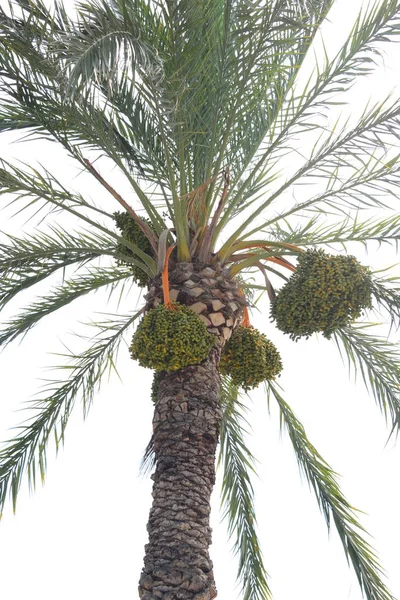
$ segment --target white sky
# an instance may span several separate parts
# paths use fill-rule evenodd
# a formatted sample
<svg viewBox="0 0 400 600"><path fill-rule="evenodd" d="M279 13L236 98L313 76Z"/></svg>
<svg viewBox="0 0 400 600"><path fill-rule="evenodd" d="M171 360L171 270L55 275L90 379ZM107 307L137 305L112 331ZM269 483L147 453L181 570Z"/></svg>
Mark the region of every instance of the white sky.
<svg viewBox="0 0 400 600"><path fill-rule="evenodd" d="M125 348L121 347L118 367L123 384L114 376L104 383L85 423L78 403L67 429L65 447L56 459L50 450L46 484L31 496L26 488L21 491L16 517L7 510L0 526L0 590L6 600L32 600L135 599L146 539L146 524L151 498L151 480L138 478L139 461L151 434L152 405L148 397L152 374L131 361ZM280 383L285 391L284 396L303 423L311 441L341 477L341 486L351 503L366 512L361 521L374 537L373 543L387 572L389 588L400 598L399 546L400 532L400 489L399 478L400 450L392 440L385 446L389 430L373 401L359 384L352 383L333 343L320 338L293 344L270 324L268 317L253 313L253 322L276 343L282 355L285 368ZM285 434L280 438L278 413L273 405L270 416L262 389L252 393L250 418L253 428L248 444L259 460L259 479L255 480L259 533L275 600L362 600L357 582L347 564L336 533L332 532L330 539L314 498L300 478L290 442ZM40 378L51 377L44 367L61 361L48 353L61 350L60 338L68 345L75 343L72 334L76 321L85 322L93 312L115 311L115 305L105 307L106 294L98 293L88 299L81 299L55 316L49 317L19 344L15 343L0 355L3 397L0 406L0 439L6 439L12 435L9 428L20 423L25 416L14 412L40 388ZM235 586L236 565L219 516L218 484L213 501L214 540L211 550L220 599L224 600L236 598L239 592ZM39 160L71 181L71 185L95 194L95 188L87 188L84 178L75 179L77 168L66 166L62 152L47 144L6 146L11 137L5 134L0 140L0 156L16 156L32 162ZM375 267L396 262L394 255L375 247L359 258ZM400 46L391 51L382 79L397 84ZM335 20L340 31L343 22L349 22L349 2L339 0ZM364 83L353 101L357 105L365 100ZM135 296L124 300L123 305L127 310L137 301ZM0 230L7 230L7 223L1 222ZM8 230L16 231L10 222Z"/></svg>

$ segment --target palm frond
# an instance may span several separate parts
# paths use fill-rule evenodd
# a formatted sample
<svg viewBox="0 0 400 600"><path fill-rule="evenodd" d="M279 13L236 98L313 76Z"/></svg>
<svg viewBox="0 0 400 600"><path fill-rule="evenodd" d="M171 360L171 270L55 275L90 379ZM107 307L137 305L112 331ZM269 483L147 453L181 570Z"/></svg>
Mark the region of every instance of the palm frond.
<svg viewBox="0 0 400 600"><path fill-rule="evenodd" d="M38 203L40 208L48 204L59 211L66 211L92 227L129 248L137 258L132 258L131 262L150 275L156 275L157 266L153 258L144 252L137 246L131 242L121 237L97 221L95 221L86 214L87 210L95 210L106 216L111 216L88 202L79 194L74 194L68 190L47 170L43 168L43 173L31 167L28 171L24 171L0 159L0 164L4 168L0 168L0 190L13 196L10 204L24 200L28 206ZM27 209L25 203L21 210Z"/></svg>
<svg viewBox="0 0 400 600"><path fill-rule="evenodd" d="M269 383L267 388L269 397L274 397L280 409L281 419L281 426L286 429L293 445L300 471L304 474L309 485L313 489L320 509L329 528L332 519L341 540L348 562L352 564L363 594L367 600L395 600L383 581L383 572L376 555L372 548L363 536L365 530L359 522L357 512L348 502L341 491L338 482L338 476L321 456L309 440L302 425L289 406L284 400L275 384Z"/></svg>
<svg viewBox="0 0 400 600"><path fill-rule="evenodd" d="M5 240L0 245L0 274L2 281L0 292L0 310L18 294L60 270L72 265L80 266L102 255L115 255L115 246L108 236L83 232L68 233L62 228L52 226L49 233L38 232L22 238L10 235L5 235Z"/></svg>
<svg viewBox="0 0 400 600"><path fill-rule="evenodd" d="M34 233L19 237L9 234L2 234L6 239L0 243L0 273L4 274L7 271L23 265L36 264L46 260L55 261L68 255L83 261L103 255L115 255L115 243L107 236L85 231L78 231L70 232L57 225L51 225L48 232L36 230Z"/></svg>
<svg viewBox="0 0 400 600"><path fill-rule="evenodd" d="M320 120L315 118L318 114L324 115L329 110L333 103L340 101L336 96L347 91L353 83L355 77L367 76L373 72L376 67L376 59L383 51L382 44L395 40L399 31L398 26L400 17L397 0L390 0L382 3L376 3L361 10L344 45L334 57L330 57L324 52L320 53L325 65L317 65L314 72L301 93L294 89L293 94L282 108L278 122L273 132L274 136L272 143L260 157L255 170L248 178L247 185L251 182L257 172L261 169L265 162L275 151L279 152L281 145L286 144L291 136L320 127Z"/></svg>
<svg viewBox="0 0 400 600"><path fill-rule="evenodd" d="M385 219L372 218L364 221L348 216L340 222L333 222L327 226L319 223L317 214L312 219L307 213L301 219L297 216L295 224L289 219L283 219L276 222L264 232L279 241L305 247L312 246L337 244L345 248L352 242L357 242L366 245L370 242L376 242L380 244L392 244L397 248L400 238L400 218L396 213Z"/></svg>
<svg viewBox="0 0 400 600"><path fill-rule="evenodd" d="M2 34L0 41L0 89L4 96L0 110L0 131L27 129L34 136L58 141L85 168L82 149L93 150L111 157L130 183L157 230L165 230L165 224L137 180L137 176L146 175L147 180L164 186L162 162L154 148L154 144L159 147L159 136L154 118L148 110L140 109L132 113L128 126L117 114L106 97L100 103L98 96L102 96L101 89L94 100L89 94L79 94L70 99L68 95L69 84L65 53L66 37L75 26L60 5L56 3L54 16L44 6L42 11L27 5L21 15L10 17L0 7L0 30ZM119 97L129 98L130 87L126 89L120 88ZM144 132L151 137L141 139Z"/></svg>
<svg viewBox="0 0 400 600"><path fill-rule="evenodd" d="M389 197L393 194L393 185L398 185L400 170L398 164L398 156L388 156L386 145L388 137L398 134L400 122L400 104L397 100L386 108L380 103L364 113L355 126L349 129L345 124L340 132L332 131L320 141L316 143L309 159L275 191L253 207L251 213L232 234L221 250L222 256L244 232L250 236L280 220L286 219L291 216L302 214L306 210L319 210L324 211L330 208L338 212L342 212L361 208L386 207L385 201L379 198L385 194ZM306 200L295 203L271 219L266 219L256 226L249 229L254 223L255 218L259 216L277 200L282 200L284 194L291 186L305 182L309 177L314 182L319 179L326 180L326 190ZM252 198L241 209L249 208L253 203ZM258 186L256 200L260 199ZM379 156L375 157L374 152L379 152Z"/></svg>
<svg viewBox="0 0 400 600"><path fill-rule="evenodd" d="M369 73L376 67L375 60L382 50L377 45L397 38L399 27L400 13L397 0L389 0L361 10L347 41L335 57L324 56L325 63L324 67L318 66L300 93L294 88L283 104L274 122L269 129L269 135L264 147L261 145L254 161L243 178L236 182L230 195L230 200L220 224L220 231L238 211L242 212L244 203L250 198L256 198L260 191L268 185L282 158L286 154L292 138L306 131L321 129L321 119L315 117L326 115L332 104L339 101L333 96L344 92L352 85L356 76L363 76ZM367 140L365 125L372 114L373 110L363 116L351 139L342 137L337 148L332 140L331 151L339 155L343 143L342 160L345 155L344 146L350 147L351 142L354 155L357 145L366 147L370 151L373 144L373 135ZM305 167L291 178L257 210L257 215L306 172L303 169L315 168L315 155ZM378 127L381 135L384 128ZM321 160L329 157L320 155ZM251 218L245 227L251 224ZM373 127L371 122L367 127Z"/></svg>
<svg viewBox="0 0 400 600"><path fill-rule="evenodd" d="M85 415L88 410L104 374L113 369L116 353L126 331L140 315L142 310L132 315L111 319L103 324L98 324L100 329L98 335L91 339L88 349L79 354L70 354L66 356L72 363L59 368L69 371L70 377L65 381L55 380L48 383L44 389L43 396L29 403L28 409L34 411L35 415L18 427L18 435L4 444L0 451L0 515L9 494L15 510L18 493L23 479L27 473L29 484L35 486L37 472L43 483L46 467L46 452L49 441L54 436L57 449L64 440L65 430L73 408L77 400L82 399Z"/></svg>
<svg viewBox="0 0 400 600"><path fill-rule="evenodd" d="M77 123L77 139L86 139L112 156L116 149L129 166L132 172L136 172L139 176L164 188L168 188L169 184L165 153L159 123L152 104L148 102L148 93L141 93L144 75L152 88L156 88L158 80L163 77L163 65L156 49L146 38L159 28L157 18L146 1L123 6L116 2L100 2L92 5L79 4L76 23L69 22L60 42L63 48L62 56L70 70L67 84L77 101L72 104L72 111L75 115L74 124L79 109L90 115L90 121L83 115ZM141 75L141 84L136 86L136 71ZM71 139L71 124L69 125L69 139ZM146 204L147 211L152 205Z"/></svg>
<svg viewBox="0 0 400 600"><path fill-rule="evenodd" d="M373 280L372 290L372 294L381 312L383 311L386 317L389 317L392 326L394 326L397 330L400 326L400 280L397 276L385 277L377 277L375 276Z"/></svg>
<svg viewBox="0 0 400 600"><path fill-rule="evenodd" d="M294 4L285 0L280 0L272 6L259 1L254 3L208 0L200 4L186 0L170 5L156 5L142 1L121 9L118 3L108 4L103 2L81 5L77 23L64 25L68 35L65 53L67 63L72 69L73 85L79 80L101 92L112 105L125 105L128 94L118 94L121 88L129 91L130 97L140 98L150 113L158 117L157 134L163 148L172 196L178 181L180 196L202 184L214 173L219 171L222 158L230 163L235 171L254 153L269 125L271 117L281 104L285 91L292 83L320 22L331 4L330 0ZM179 208L175 201L174 218L179 220ZM141 48L132 48L132 37ZM205 85L195 86L200 77ZM142 33L137 41L137 29ZM135 82L135 71L140 77Z"/></svg>
<svg viewBox="0 0 400 600"><path fill-rule="evenodd" d="M276 123L300 71L300 67L307 54L319 26L329 9L331 1L308 3L279 0L275 3L255 2L250 4L246 2L228 3L230 10L225 13L224 35L220 44L221 56L217 64L222 66L217 99L212 116L216 123L208 157L208 164L213 165L213 172L209 167L208 174L218 172L223 162L228 165L232 174L232 189L227 207L214 237L214 242L219 232L228 221L233 210L241 203L242 181L253 163L257 162L265 139L273 137ZM212 185L208 195L210 200L215 189ZM276 177L273 173L271 181Z"/></svg>
<svg viewBox="0 0 400 600"><path fill-rule="evenodd" d="M272 597L267 581L267 574L264 566L256 530L256 520L254 506L254 492L249 475L254 469L254 458L248 448L243 437L245 433L245 420L243 414L244 407L240 400L238 388L234 386L228 377L222 377L222 394L223 416L220 433L220 452L217 464L223 468L222 492L221 503L224 508L224 517L228 522L228 532L230 537L235 537L234 550L239 557L238 579L242 584L243 600L268 600Z"/></svg>
<svg viewBox="0 0 400 600"><path fill-rule="evenodd" d="M65 25L65 32L60 40L62 44L62 55L66 63L72 69L67 80L72 93L81 88L93 82L102 82L107 81L110 88L124 84L128 77L134 78L136 72L146 72L148 78L151 71L154 84L163 76L163 65L151 46L145 41L141 28L144 9L149 16L149 4L145 2L138 2L134 4L120 3L115 0L100 0L92 4L81 2L77 5L77 22L67 21Z"/></svg>
<svg viewBox="0 0 400 600"><path fill-rule="evenodd" d="M71 210L76 210L72 214L77 215L76 208L80 208L88 211L92 211L106 217L110 217L113 215L98 207L92 202L87 201L81 194L72 192L62 185L60 181L44 168L40 171L28 165L25 165L29 170L24 171L16 166L3 159L0 159L0 189L3 194L11 194L15 196L15 201L11 200L5 206L9 206L25 198L29 201L23 208L19 208L18 213L25 209L34 205L46 202L50 204L53 214L57 209ZM38 206L37 212L41 211L43 206ZM86 221L90 223L90 219L86 216Z"/></svg>
<svg viewBox="0 0 400 600"><path fill-rule="evenodd" d="M400 428L400 391L399 387L400 375L400 353L396 345L390 342L385 338L374 335L368 332L373 325L366 323L337 330L334 334L334 338L343 359L347 362L349 369L353 370L355 374L360 373L363 381L367 388L372 394L379 407L386 419L391 420L392 432Z"/></svg>
<svg viewBox="0 0 400 600"><path fill-rule="evenodd" d="M24 335L42 319L65 306L84 295L95 291L103 287L111 287L111 291L115 290L117 284L131 277L133 273L127 268L117 268L113 267L107 268L91 267L84 270L80 269L78 277L65 279L62 284L52 289L49 293L42 296L30 304L10 320L4 323L4 326L0 330L0 346L7 344L18 338L19 336Z"/></svg>
<svg viewBox="0 0 400 600"><path fill-rule="evenodd" d="M282 118L281 114L293 91L303 62L306 58L319 27L326 16L332 4L331 0L324 0L320 2L296 2L278 1L264 8L266 15L261 34L266 36L258 49L259 54L255 61L257 66L253 70L246 87L248 91L238 103L235 127L229 144L231 149L226 160L234 168L233 186L237 185L253 163L258 161L266 136L272 141L279 122ZM249 38L259 34L260 15L253 14L253 31L249 30ZM246 32L248 19L244 8L243 16ZM256 52L257 45L254 43L250 45L250 51ZM258 10L261 11L263 3L259 3ZM242 35L242 31L239 27L238 36Z"/></svg>

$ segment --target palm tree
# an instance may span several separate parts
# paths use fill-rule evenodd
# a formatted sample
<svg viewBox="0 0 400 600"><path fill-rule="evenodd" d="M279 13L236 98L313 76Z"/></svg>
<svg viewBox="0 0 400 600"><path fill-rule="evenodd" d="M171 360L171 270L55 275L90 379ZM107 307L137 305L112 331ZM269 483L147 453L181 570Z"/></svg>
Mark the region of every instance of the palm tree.
<svg viewBox="0 0 400 600"><path fill-rule="evenodd" d="M396 0L384 0L361 11L336 57L312 56L313 41L332 4L331 0L93 0L79 3L73 15L57 0L50 9L40 0L16 0L0 10L1 131L21 131L24 136L54 140L108 193L114 204L98 203L66 186L43 166L19 165L1 160L0 187L17 209L40 216L40 228L4 237L1 247L1 309L26 290L60 273L64 280L7 321L0 334L3 346L21 337L49 314L102 287L115 294L128 284L147 289L141 309L98 324L98 332L86 350L72 356L68 380L51 382L33 406L35 414L15 439L4 445L0 457L0 505L10 495L14 506L25 474L34 485L37 473L44 477L47 444L54 437L60 445L74 404L81 398L87 411L103 374L112 366L121 341L138 323L131 346L132 358L155 370L153 435L144 457L144 469L155 466L152 508L148 524L149 538L139 588L140 599L210 600L217 595L210 558L210 497L215 477L215 453L220 440L219 460L224 472L222 497L239 564L244 599L259 600L271 597L257 537L250 476L255 464L244 440L243 392L264 381L271 401L277 402L301 469L313 489L326 522L334 523L367 600L393 600L381 577L379 561L364 537L358 516L342 494L335 473L314 448L275 380L282 366L278 351L265 336L251 327L247 306L271 304L271 315L279 327L294 339L320 331L334 342L363 378L395 433L400 422L398 349L356 320L363 312L380 309L397 325L400 317L399 282L392 277L371 272L346 253L347 246L356 242L396 243L400 238L400 220L391 207L400 172L394 141L399 131L400 103L391 97L367 106L357 117L329 124L326 118L357 78L372 73L379 59L379 47L399 35L400 6ZM118 174L120 188L109 183L110 164ZM75 231L64 226L68 216L74 217ZM379 208L380 218L370 218L369 210ZM128 189L133 201L127 201L121 188Z"/></svg>

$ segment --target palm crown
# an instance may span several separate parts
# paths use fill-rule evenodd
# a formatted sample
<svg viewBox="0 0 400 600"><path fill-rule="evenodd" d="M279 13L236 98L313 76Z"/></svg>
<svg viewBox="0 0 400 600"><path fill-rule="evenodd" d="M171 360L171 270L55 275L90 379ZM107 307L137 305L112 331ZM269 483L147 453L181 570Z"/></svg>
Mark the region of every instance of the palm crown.
<svg viewBox="0 0 400 600"><path fill-rule="evenodd" d="M36 208L42 217L41 227L22 236L5 236L1 246L2 287L0 295L1 308L23 291L72 265L75 273L8 321L0 333L0 342L5 345L24 334L46 316L83 295L106 285L113 289L133 279L141 287L157 280L167 306L168 274L188 263L229 270L250 305L255 291L268 295L277 324L294 338L319 330L331 335L363 377L395 432L400 421L398 352L387 341L350 322L365 309L380 307L396 324L400 316L398 281L364 271L365 289L354 308L338 316L337 324L314 328L284 319L291 305L297 310L296 280L307 257L326 256L314 248L342 248L352 242L397 242L400 236L400 220L391 212L390 195L394 195L400 171L392 140L398 134L400 107L398 99L388 99L367 107L355 121L339 121L330 129L324 121L339 95L347 92L355 78L373 72L379 44L396 39L399 30L400 8L397 1L387 0L362 11L336 57L316 56L317 68L301 80L302 66L332 0L278 0L270 1L195 0L93 0L78 4L78 13L71 16L58 1L50 10L40 1L18 0L0 10L1 131L16 131L57 141L115 200L111 210L66 187L43 167L21 166L1 160L0 188L20 210ZM25 471L34 483L36 470L44 471L46 447L51 435L60 442L77 397L89 406L97 384L125 335L143 314L142 310L100 325L99 336L75 359L70 379L49 388L35 405L37 413L16 439L3 447L0 466L0 505L10 491L14 504ZM250 472L254 462L243 440L242 401L239 389L247 384L229 368L227 350L223 362L220 462L224 470L223 502L240 561L239 572L245 599L261 599L271 597L256 536ZM277 384L262 371L270 397L277 401L300 466L314 490L326 522L334 521L365 596L370 600L393 598L380 578L378 561L363 537L356 515L339 489L336 476L309 441L302 426L283 398ZM107 180L110 160L134 195L130 203ZM284 175L290 150L306 132L312 144L306 157L295 150L294 166ZM310 185L304 198L295 202L288 193L295 185L321 181L317 194ZM68 234L57 219L68 212L77 222L77 230ZM378 208L385 215L379 219L360 218L361 210ZM283 306L285 286L296 290ZM151 463L152 443L145 455L145 464ZM352 278L346 270L342 293Z"/></svg>

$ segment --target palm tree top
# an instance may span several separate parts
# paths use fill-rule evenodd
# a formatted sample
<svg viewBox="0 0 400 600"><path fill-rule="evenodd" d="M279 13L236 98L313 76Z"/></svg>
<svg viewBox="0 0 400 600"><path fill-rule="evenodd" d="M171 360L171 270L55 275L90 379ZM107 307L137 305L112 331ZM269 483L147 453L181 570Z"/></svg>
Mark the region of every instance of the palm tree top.
<svg viewBox="0 0 400 600"><path fill-rule="evenodd" d="M48 315L95 290L108 287L113 292L134 281L145 284L161 275L181 262L224 266L238 280L250 304L274 302L281 285L289 281L305 253L320 249L339 255L353 243L397 244L400 237L400 221L394 206L400 171L396 142L399 132L400 102L395 95L367 104L357 117L329 122L328 118L356 80L374 72L383 46L398 39L400 6L395 0L374 3L362 9L341 48L332 56L320 49L313 56L317 34L331 7L332 0L205 0L200 3L193 0L95 0L77 3L72 12L56 0L49 9L42 1L15 0L0 8L0 132L17 132L25 139L55 140L93 181L106 200L98 201L64 183L41 164L23 165L1 158L0 191L18 214L27 210L41 225L20 235L6 235L0 247L0 267L4 283L0 292L1 310L26 290L65 272L68 277L9 319L0 332L0 344L7 345L26 333ZM0 456L0 506L10 492L14 504L26 470L34 483L36 471L44 475L46 448L51 435L60 444L75 400L82 397L86 411L125 334L142 316L142 308L129 315L114 317L99 326L99 335L86 351L74 357L68 380L49 385L35 405L38 415L23 427L20 437L4 447ZM327 524L334 521L367 600L393 599L380 577L378 561L363 537L358 517L339 490L336 475L314 448L276 383L268 383L268 392L277 402L301 469L315 492ZM267 599L270 593L253 523L252 490L248 470L253 463L242 438L241 396L237 386L228 378L224 379L225 416L221 436L221 462L227 474L223 495L231 531L238 530L237 552L247 543L248 559L239 561L245 598ZM385 339L376 337L365 322L341 326L331 335L351 367L360 373L395 433L400 425L398 350ZM397 327L400 317L399 280L387 273L371 273L372 309L381 311ZM77 226L72 232L62 225L66 214ZM241 505L236 496L240 487L245 491Z"/></svg>

